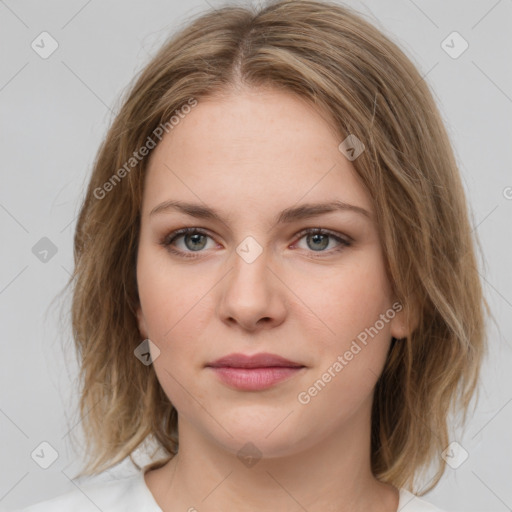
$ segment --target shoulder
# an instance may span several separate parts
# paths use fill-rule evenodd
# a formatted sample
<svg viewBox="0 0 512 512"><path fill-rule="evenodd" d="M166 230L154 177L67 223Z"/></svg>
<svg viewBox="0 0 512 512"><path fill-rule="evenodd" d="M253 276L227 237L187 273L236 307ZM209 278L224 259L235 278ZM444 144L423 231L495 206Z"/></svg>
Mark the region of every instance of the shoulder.
<svg viewBox="0 0 512 512"><path fill-rule="evenodd" d="M128 477L104 482L88 482L54 498L43 501L13 512L68 512L73 509L82 512L96 512L100 510L104 512L125 512L130 509L137 510L146 510L147 497L141 484L140 474Z"/></svg>
<svg viewBox="0 0 512 512"><path fill-rule="evenodd" d="M404 489L400 489L400 494L398 510L397 512L449 512L440 509L433 505L416 496L408 491Z"/></svg>

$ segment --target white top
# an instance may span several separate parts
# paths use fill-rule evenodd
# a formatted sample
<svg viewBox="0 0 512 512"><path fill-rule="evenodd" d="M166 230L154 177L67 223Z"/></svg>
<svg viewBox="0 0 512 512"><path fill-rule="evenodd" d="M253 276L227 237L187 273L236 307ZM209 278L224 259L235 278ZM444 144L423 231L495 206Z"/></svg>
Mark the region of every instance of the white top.
<svg viewBox="0 0 512 512"><path fill-rule="evenodd" d="M142 471L133 476L106 482L88 482L77 488L54 498L40 502L18 511L23 512L96 512L100 511L105 512L163 512L155 500L144 479ZM400 496L397 512L443 512L443 511L417 497L404 489L400 489Z"/></svg>

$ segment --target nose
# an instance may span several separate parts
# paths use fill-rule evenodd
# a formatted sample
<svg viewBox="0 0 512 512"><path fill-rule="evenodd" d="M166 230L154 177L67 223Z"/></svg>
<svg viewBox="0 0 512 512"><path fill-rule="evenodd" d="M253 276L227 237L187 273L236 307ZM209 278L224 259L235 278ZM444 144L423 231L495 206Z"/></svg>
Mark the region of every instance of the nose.
<svg viewBox="0 0 512 512"><path fill-rule="evenodd" d="M270 259L268 250L264 249L262 253L253 261L245 259L235 251L231 260L232 268L222 282L222 286L218 289L221 295L217 301L217 313L222 321L231 327L237 326L241 329L252 332L261 329L275 328L283 322L286 315L286 288L281 280L276 275L276 271Z"/></svg>

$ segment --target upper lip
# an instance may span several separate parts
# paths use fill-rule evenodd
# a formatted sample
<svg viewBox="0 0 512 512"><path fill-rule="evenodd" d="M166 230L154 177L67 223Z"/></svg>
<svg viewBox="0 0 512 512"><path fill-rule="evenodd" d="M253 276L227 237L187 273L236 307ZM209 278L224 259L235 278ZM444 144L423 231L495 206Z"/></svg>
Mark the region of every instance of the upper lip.
<svg viewBox="0 0 512 512"><path fill-rule="evenodd" d="M303 367L304 365L284 358L275 354L267 353L261 353L252 355L248 355L237 353L233 353L207 364L208 367L222 367L245 368L279 367Z"/></svg>

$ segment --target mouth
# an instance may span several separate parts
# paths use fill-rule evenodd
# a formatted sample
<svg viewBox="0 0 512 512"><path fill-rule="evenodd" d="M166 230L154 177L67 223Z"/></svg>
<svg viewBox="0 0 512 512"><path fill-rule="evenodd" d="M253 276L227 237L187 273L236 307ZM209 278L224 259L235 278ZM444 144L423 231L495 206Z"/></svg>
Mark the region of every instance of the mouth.
<svg viewBox="0 0 512 512"><path fill-rule="evenodd" d="M250 356L242 354L231 354L206 365L206 368L210 368L223 383L229 387L239 390L252 391L257 391L270 388L298 374L306 367L300 363L286 359L281 356L265 353Z"/></svg>

